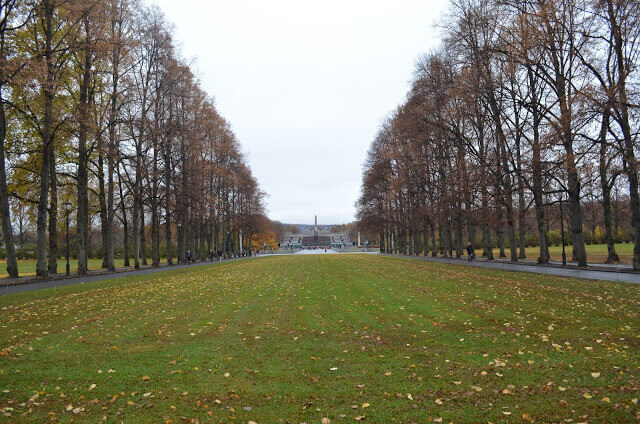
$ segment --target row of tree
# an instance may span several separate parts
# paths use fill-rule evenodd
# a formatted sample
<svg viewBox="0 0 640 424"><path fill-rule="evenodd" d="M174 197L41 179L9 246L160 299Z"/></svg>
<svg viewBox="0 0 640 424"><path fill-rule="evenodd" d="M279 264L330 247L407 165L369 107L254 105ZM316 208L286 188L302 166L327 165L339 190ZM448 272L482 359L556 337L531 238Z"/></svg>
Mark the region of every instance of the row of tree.
<svg viewBox="0 0 640 424"><path fill-rule="evenodd" d="M87 272L91 229L99 226L103 267L113 270L117 234L120 234L126 266L132 256L136 268L146 264L149 253L153 266L159 266L161 241L170 265L175 251L178 261L184 261L188 249L198 258L205 258L210 250L231 255L249 248L255 222L263 213L263 195L246 163L233 133L176 49L169 24L157 7L148 8L136 0L0 0L0 215L9 276L18 276L12 224L11 209L25 211L26 219L35 221L37 272L38 277L56 273L64 205L75 215L76 244L79 274Z"/></svg>
<svg viewBox="0 0 640 424"><path fill-rule="evenodd" d="M631 238L634 243L633 269L640 269L640 199L638 191L638 133L640 26L640 3L635 0L453 0L443 28L442 48L423 57L417 64L412 85L405 101L383 125L370 148L365 166L362 193L357 205L361 224L379 233L383 251L414 254L425 252L462 255L465 240L482 246L483 255L493 260L494 239L502 250L508 245L512 262L524 257L528 215L534 215L540 263L548 263L551 207L566 206L573 257L580 267L588 265L583 228L586 202L597 198L602 208L602 224L611 262L617 260L612 222L612 192L621 193L630 217Z"/></svg>

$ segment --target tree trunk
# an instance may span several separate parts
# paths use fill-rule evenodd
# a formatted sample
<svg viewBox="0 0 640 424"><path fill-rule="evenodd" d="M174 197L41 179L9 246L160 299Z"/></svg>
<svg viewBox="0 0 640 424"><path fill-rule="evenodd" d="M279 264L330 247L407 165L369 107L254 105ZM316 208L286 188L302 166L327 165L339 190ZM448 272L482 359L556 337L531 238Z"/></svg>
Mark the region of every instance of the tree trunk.
<svg viewBox="0 0 640 424"><path fill-rule="evenodd" d="M423 256L428 256L429 250L429 229L427 224L425 224L423 230Z"/></svg>
<svg viewBox="0 0 640 424"><path fill-rule="evenodd" d="M115 216L114 203L114 182L113 175L115 171L115 160L116 150L110 139L108 148L107 169L108 167L107 184L107 196L106 203L107 210L105 235L106 235L105 245L106 251L102 253L106 259L106 268L111 271L115 271L115 262L114 257L115 253L114 242L114 220Z"/></svg>
<svg viewBox="0 0 640 424"><path fill-rule="evenodd" d="M152 176L151 187L152 191L151 196L151 212L152 226L151 230L152 244L152 267L158 267L160 262L159 244L160 234L160 230L159 228L160 222L158 207L158 180L157 176L158 170L158 145L154 137L153 146L153 153Z"/></svg>
<svg viewBox="0 0 640 424"><path fill-rule="evenodd" d="M618 76L618 81L616 85L618 100L616 107L619 111L619 122L624 138L623 159L625 163L625 169L629 182L630 209L631 215L631 225L634 242L633 269L640 270L640 203L637 159L635 155L635 148L629 116L626 81L628 73L628 66L632 66L632 61L625 56L626 49L625 42L614 8L613 1L609 0L606 3L611 33L613 37ZM638 24L629 21L629 25Z"/></svg>
<svg viewBox="0 0 640 424"><path fill-rule="evenodd" d="M538 108L536 84L534 73L531 66L527 66L527 73L531 92L532 102L532 128L533 132L532 145L532 191L536 213L536 221L538 230L539 246L539 256L537 262L540 264L547 264L550 260L545 211L545 207L543 199L543 188L542 171L541 148L539 129L540 125L540 116Z"/></svg>
<svg viewBox="0 0 640 424"><path fill-rule="evenodd" d="M133 225L132 231L133 239L133 247L134 265L135 269L140 269L140 198L138 184L138 179L134 184L133 214L133 219L132 217Z"/></svg>
<svg viewBox="0 0 640 424"><path fill-rule="evenodd" d="M631 225L634 238L634 243L633 270L640 270L640 198L638 194L639 183L638 180L638 175L637 171L630 170L628 165L627 170L627 174L629 181L630 193ZM635 158L632 153L627 152L627 157L635 162ZM632 167L637 170L637 164ZM632 152L633 149L628 149Z"/></svg>
<svg viewBox="0 0 640 424"><path fill-rule="evenodd" d="M554 46L552 46L552 57L555 73L555 90L557 94L560 111L559 121L560 129L560 137L565 150L565 162L568 180L567 183L570 228L574 258L579 267L587 267L587 259L582 225L581 194L580 195L581 186L573 147L572 114L570 99L567 92L567 82L561 66Z"/></svg>
<svg viewBox="0 0 640 424"><path fill-rule="evenodd" d="M43 1L45 33L45 47L44 54L46 65L45 83L41 89L44 100L42 135L42 160L40 172L40 189L37 216L37 242L36 253L37 259L36 274L39 278L48 276L47 260L47 224L50 163L52 159L53 128L54 70L52 54L53 20L54 6L52 1Z"/></svg>
<svg viewBox="0 0 640 424"><path fill-rule="evenodd" d="M57 274L58 237L57 224L58 204L57 179L54 142L49 144L50 154L49 168L50 190L49 223L49 247L48 270L49 274Z"/></svg>
<svg viewBox="0 0 640 424"><path fill-rule="evenodd" d="M613 238L611 211L611 188L613 184L609 182L608 173L607 137L609 117L609 112L608 110L603 113L600 135L599 139L600 143L599 168L601 190L602 190L603 221L605 232L605 242L607 246L607 250L608 254L605 263L614 263L619 262L619 258L616 253Z"/></svg>
<svg viewBox="0 0 640 424"><path fill-rule="evenodd" d="M497 137L498 149L499 174L500 176L499 180L501 187L501 197L505 206L507 225L509 235L511 258L511 262L517 262L518 258L517 249L517 244L514 220L514 215L512 193L512 183L510 171L506 153L507 143L506 137L503 131L500 115L500 109L494 95L494 91L490 91L489 102ZM501 240L500 251L500 257L504 257L504 240Z"/></svg>
<svg viewBox="0 0 640 424"><path fill-rule="evenodd" d="M100 209L99 214L101 225L102 262L101 266L104 270L108 268L107 257L106 253L108 248L107 245L107 233L108 227L107 206L105 186L104 163L104 142L102 136L98 135L98 144L97 148L98 152L98 167L97 171L98 181L98 194Z"/></svg>
<svg viewBox="0 0 640 424"><path fill-rule="evenodd" d="M165 235L167 255L167 264L172 266L173 262L172 252L173 248L172 244L171 221L171 194L173 191L171 188L171 162L170 149L168 140L165 140L164 162L164 175L166 191L165 196Z"/></svg>
<svg viewBox="0 0 640 424"><path fill-rule="evenodd" d="M430 234L432 248L431 251L432 258L437 256L437 245L435 226L433 222L430 222L429 226L430 228Z"/></svg>
<svg viewBox="0 0 640 424"><path fill-rule="evenodd" d="M213 232L214 248L217 255L217 252L220 248L220 225L217 217L216 217L213 228Z"/></svg>
<svg viewBox="0 0 640 424"><path fill-rule="evenodd" d="M583 232L582 227L582 214L580 202L580 182L578 172L576 167L573 149L568 145L566 145L567 157L568 185L570 226L574 258L579 267L587 267L587 259Z"/></svg>
<svg viewBox="0 0 640 424"><path fill-rule="evenodd" d="M2 85L0 85L0 213L2 220L2 228L3 238L5 245L6 252L7 272L10 278L18 278L18 268L11 223L9 200L6 177L5 156L6 118L4 104L1 94L2 92Z"/></svg>
<svg viewBox="0 0 640 424"><path fill-rule="evenodd" d="M122 43L119 42L122 36L119 32L119 11L112 10L111 33L116 41L111 44L112 48L111 55L111 70L110 75L112 82L110 97L110 108L108 126L108 135L109 139L108 143L107 164L107 188L106 251L102 253L106 256L106 266L111 271L115 270L115 248L114 231L115 209L115 191L114 174L116 173L118 146L117 122L119 113L118 108L118 94L120 77L119 66L121 58ZM128 254L128 249L127 238L125 237L125 246ZM126 215L123 209L124 218L126 223ZM126 256L126 262L128 267L128 256Z"/></svg>
<svg viewBox="0 0 640 424"><path fill-rule="evenodd" d="M122 187L122 182L119 177L118 183L119 187L120 201L120 207L122 212L123 232L123 247L124 263L124 267L130 267L129 237L128 224L126 209Z"/></svg>
<svg viewBox="0 0 640 424"><path fill-rule="evenodd" d="M185 245L184 228L180 220L177 224L177 250L178 248L177 257L178 263L185 263L185 257L184 253L186 249L185 250Z"/></svg>
<svg viewBox="0 0 640 424"><path fill-rule="evenodd" d="M449 230L448 225L445 221L445 223L440 225L439 228L439 232L441 249L441 253L445 258L449 257L449 253L450 247L448 242L449 240L448 232Z"/></svg>
<svg viewBox="0 0 640 424"><path fill-rule="evenodd" d="M456 226L455 236L456 236L455 240L456 248L456 257L458 258L462 257L463 253L463 228L462 215L462 211L459 207L455 222Z"/></svg>
<svg viewBox="0 0 640 424"><path fill-rule="evenodd" d="M471 205L471 201L468 201L466 209L467 217L467 224L468 240L471 244L475 246L476 236L476 226Z"/></svg>
<svg viewBox="0 0 640 424"><path fill-rule="evenodd" d="M88 270L88 255L87 251L88 231L88 209L89 205L88 196L88 155L86 145L88 133L88 95L91 66L91 61L89 48L85 46L84 53L85 57L84 63L83 78L80 91L79 106L78 160L77 201L77 217L76 221L77 239L78 274L85 275Z"/></svg>
<svg viewBox="0 0 640 424"><path fill-rule="evenodd" d="M141 264L147 266L146 237L146 229L145 218L144 205L140 199L139 210L139 216L140 230L139 228L140 236L140 248Z"/></svg>
<svg viewBox="0 0 640 424"><path fill-rule="evenodd" d="M206 261L205 239L204 228L204 226L205 225L201 224L198 226L199 230L198 234L199 242L199 257L201 261Z"/></svg>
<svg viewBox="0 0 640 424"><path fill-rule="evenodd" d="M487 260L494 260L493 249L493 245L491 237L491 228L489 224L489 215L488 194L485 186L483 186L481 197L481 205L483 217L482 218L482 227L483 249L483 256L487 258Z"/></svg>
<svg viewBox="0 0 640 424"><path fill-rule="evenodd" d="M519 259L526 259L526 205L524 187L524 178L522 172L522 162L520 142L520 138L519 136L516 143L517 167L518 195L518 223Z"/></svg>
<svg viewBox="0 0 640 424"><path fill-rule="evenodd" d="M497 221L496 233L498 241L499 253L499 258L506 258L505 249L504 225L503 218L502 209L501 205L496 205L498 223Z"/></svg>

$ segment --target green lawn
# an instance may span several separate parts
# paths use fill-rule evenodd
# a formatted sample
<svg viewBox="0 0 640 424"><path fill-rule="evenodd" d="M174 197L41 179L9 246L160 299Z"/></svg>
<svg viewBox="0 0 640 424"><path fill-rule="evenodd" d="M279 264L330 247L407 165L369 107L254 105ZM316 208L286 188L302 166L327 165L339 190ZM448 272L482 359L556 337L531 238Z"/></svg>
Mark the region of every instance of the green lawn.
<svg viewBox="0 0 640 424"><path fill-rule="evenodd" d="M604 244L600 244L596 245L586 245L587 256L590 263L604 263L607 258L607 246ZM634 245L631 243L615 244L616 253L619 255L620 263L627 264L632 264L633 256L633 251ZM550 246L550 255L553 261L562 261L562 246ZM528 259L537 259L539 254L539 247L527 247L525 251ZM572 246L565 246L567 258L570 261L572 257ZM498 252L496 248L494 251L495 256ZM507 249L506 253L509 257L509 250Z"/></svg>
<svg viewBox="0 0 640 424"><path fill-rule="evenodd" d="M18 261L19 276L36 276L36 259L22 259ZM102 259L96 259L90 258L88 262L89 270L100 270L102 265ZM58 264L58 273L65 273L66 269L66 259L58 259L57 266ZM9 277L6 271L6 261L2 259L2 264L0 267L0 279ZM70 259L70 271L73 273L77 272L77 259ZM115 258L115 264L116 268L120 268L124 267L124 259ZM149 258L147 263L151 264L151 258ZM129 259L132 266L133 264L133 259ZM166 258L161 261L166 263Z"/></svg>
<svg viewBox="0 0 640 424"><path fill-rule="evenodd" d="M639 420L640 383L640 286L568 279L365 255L310 255L261 258L0 297L0 411L5 422L113 422L320 423L325 416L333 423L361 421L373 423L586 422L624 423Z"/></svg>
<svg viewBox="0 0 640 424"><path fill-rule="evenodd" d="M586 245L589 263L603 263L607 257L607 249L605 244L600 245ZM631 265L633 256L633 244L616 244L616 249L622 263ZM18 260L18 265L20 276L35 276L36 272L36 259ZM552 260L561 261L561 246L551 246L550 249ZM539 247L526 247L526 254L528 259L537 259L539 251ZM89 270L101 270L102 259L89 259ZM9 277L6 271L6 261L2 260L0 263L0 279ZM58 260L58 273L64 273L66 269L66 262L65 258ZM73 258L70 262L71 273L77 272L77 260ZM120 268L124 266L124 259L115 259L116 268ZM568 260L571 260L571 247L567 245L566 250ZM498 256L498 250L494 248L494 255ZM151 264L151 258L149 258L147 263ZM509 255L509 250L507 249L505 254ZM166 263L166 257L161 261ZM133 264L132 258L130 263Z"/></svg>

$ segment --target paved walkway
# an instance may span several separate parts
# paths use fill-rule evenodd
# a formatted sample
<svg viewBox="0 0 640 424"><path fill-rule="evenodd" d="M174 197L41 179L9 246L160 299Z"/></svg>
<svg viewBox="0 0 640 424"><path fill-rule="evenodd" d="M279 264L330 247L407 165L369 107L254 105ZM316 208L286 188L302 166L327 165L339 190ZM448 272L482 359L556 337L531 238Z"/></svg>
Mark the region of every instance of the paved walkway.
<svg viewBox="0 0 640 424"><path fill-rule="evenodd" d="M489 261L481 259L471 262L464 259L433 257L413 256L404 256L388 254L382 254L386 256L402 257L431 262L457 264L478 267L527 272L568 277L573 277L596 280L635 283L640 285L640 273L631 272L630 267L625 266L619 267L613 266L597 268L578 269L580 268L558 266L554 264L546 266L529 263L513 263L501 260Z"/></svg>
<svg viewBox="0 0 640 424"><path fill-rule="evenodd" d="M86 283L107 280L118 278L151 274L185 268L199 266L209 265L224 262L236 261L249 258L236 258L232 259L226 259L221 261L205 262L198 262L191 264L174 265L170 266L163 264L157 268L146 267L138 270L133 269L129 270L118 270L114 272L98 272L82 276L72 276L68 278L61 278L46 280L29 280L22 283L17 283L7 280L0 288L0 295L24 292L69 285Z"/></svg>

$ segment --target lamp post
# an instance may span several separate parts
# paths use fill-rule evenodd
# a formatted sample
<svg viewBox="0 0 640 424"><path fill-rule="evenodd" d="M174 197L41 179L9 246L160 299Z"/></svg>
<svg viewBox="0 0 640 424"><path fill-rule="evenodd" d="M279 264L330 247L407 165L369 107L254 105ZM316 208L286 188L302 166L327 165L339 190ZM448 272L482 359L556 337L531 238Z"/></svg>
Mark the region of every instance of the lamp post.
<svg viewBox="0 0 640 424"><path fill-rule="evenodd" d="M561 192L560 197L560 224L561 230L562 252L562 262L563 266L566 266L566 259L565 244L564 229L563 208L563 196Z"/></svg>
<svg viewBox="0 0 640 424"><path fill-rule="evenodd" d="M71 203L67 200L64 205L65 206L66 218L66 275L69 276L70 274L70 260L69 255L70 257L69 246L69 215L71 207Z"/></svg>

